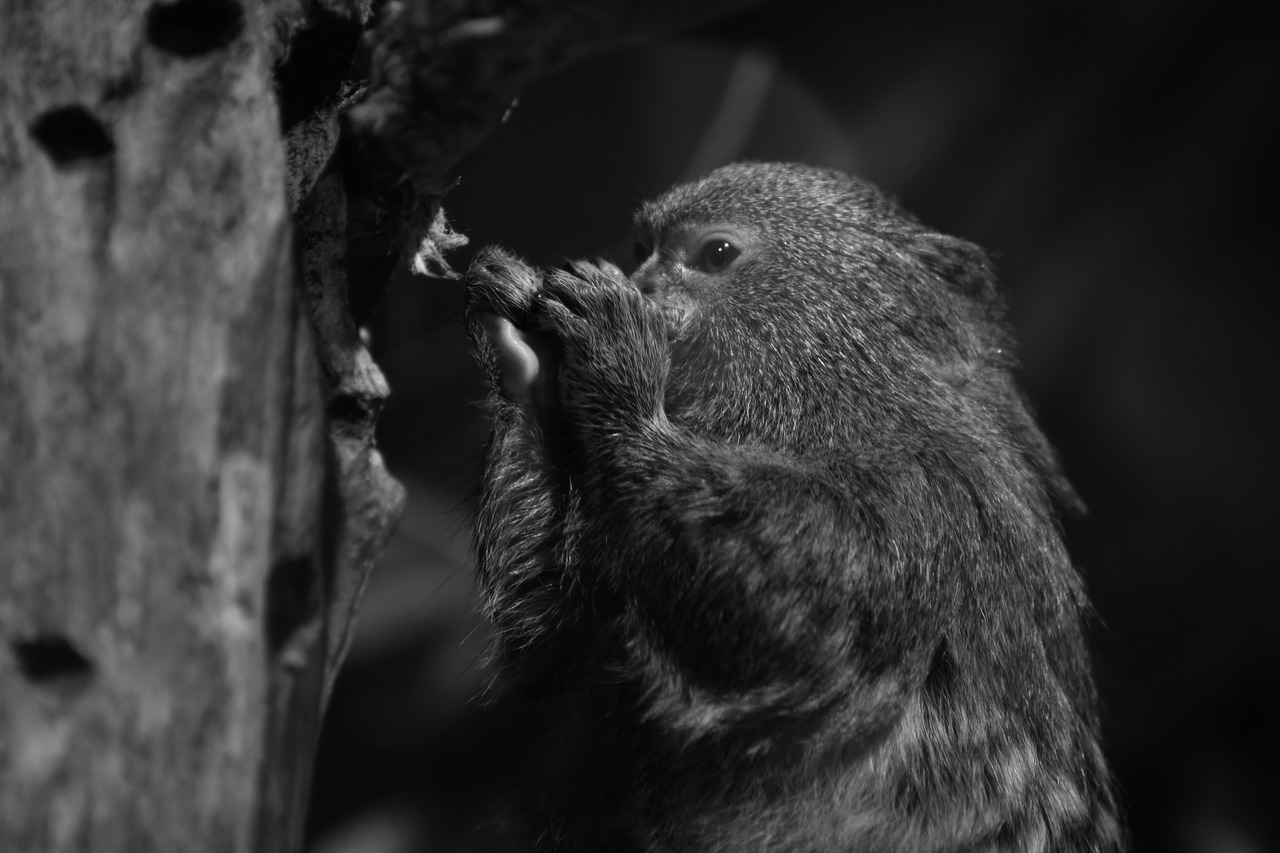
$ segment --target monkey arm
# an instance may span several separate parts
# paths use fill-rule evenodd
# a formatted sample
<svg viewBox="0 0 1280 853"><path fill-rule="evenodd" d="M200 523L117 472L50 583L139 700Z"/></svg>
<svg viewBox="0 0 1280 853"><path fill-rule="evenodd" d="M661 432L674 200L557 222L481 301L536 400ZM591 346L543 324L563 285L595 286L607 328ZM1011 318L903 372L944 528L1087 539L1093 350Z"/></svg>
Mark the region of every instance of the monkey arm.
<svg viewBox="0 0 1280 853"><path fill-rule="evenodd" d="M946 598L929 586L940 579L930 568L932 542L903 535L905 486L921 482L925 472L877 472L848 463L842 471L817 467L769 450L725 445L688 435L660 420L651 425L596 436L581 467L584 505L592 506L597 529L582 538L599 550L581 555L585 564L596 563L626 603L631 662L649 685L655 713L691 735L732 724L769 729L779 723L815 724L830 717L868 733L890 723L922 679L945 622ZM843 484L858 483L857 495Z"/></svg>
<svg viewBox="0 0 1280 853"><path fill-rule="evenodd" d="M501 641L495 651L499 664L534 680L550 662L537 653L564 624L561 614L579 608L573 599L579 590L563 584L563 570L572 550L567 524L574 512L547 423L558 358L551 338L520 326L528 326L530 308L541 285L541 274L509 253L492 247L479 254L468 275L466 322L493 391L488 402L494 426L475 518L477 572L487 593L486 610Z"/></svg>

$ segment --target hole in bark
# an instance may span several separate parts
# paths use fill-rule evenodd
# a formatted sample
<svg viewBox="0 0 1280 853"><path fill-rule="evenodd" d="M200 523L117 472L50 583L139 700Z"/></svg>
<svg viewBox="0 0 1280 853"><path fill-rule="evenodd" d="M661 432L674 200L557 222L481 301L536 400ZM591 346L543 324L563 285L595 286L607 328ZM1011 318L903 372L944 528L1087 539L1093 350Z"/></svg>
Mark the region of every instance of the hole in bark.
<svg viewBox="0 0 1280 853"><path fill-rule="evenodd" d="M42 114L31 124L30 134L57 166L61 167L109 155L114 151L114 144L106 128L85 107L75 105L56 108Z"/></svg>
<svg viewBox="0 0 1280 853"><path fill-rule="evenodd" d="M269 575L266 593L266 635L268 651L273 658L279 654L293 635L313 616L317 608L316 572L312 558L308 556L284 558L276 562Z"/></svg>
<svg viewBox="0 0 1280 853"><path fill-rule="evenodd" d="M77 690L82 689L93 675L93 665L67 638L53 634L46 634L23 640L13 640L11 647L20 670L30 682L41 686Z"/></svg>
<svg viewBox="0 0 1280 853"><path fill-rule="evenodd" d="M156 48L181 58L191 58L217 50L231 43L240 33L243 27L243 10L240 4L231 0L176 0L176 2L152 5L148 11L146 25L146 38Z"/></svg>
<svg viewBox="0 0 1280 853"><path fill-rule="evenodd" d="M309 26L293 34L284 60L274 71L279 98L282 126L287 130L332 103L341 91L363 30L356 17L347 17L313 4L308 13Z"/></svg>
<svg viewBox="0 0 1280 853"><path fill-rule="evenodd" d="M110 79L105 82L102 91L102 98L106 101L113 101L124 100L135 94L140 89L140 81L137 73L132 71Z"/></svg>
<svg viewBox="0 0 1280 853"><path fill-rule="evenodd" d="M371 414L367 405L353 395L347 394L338 394L328 404L328 414L331 421L342 423L362 425L368 423L371 419Z"/></svg>

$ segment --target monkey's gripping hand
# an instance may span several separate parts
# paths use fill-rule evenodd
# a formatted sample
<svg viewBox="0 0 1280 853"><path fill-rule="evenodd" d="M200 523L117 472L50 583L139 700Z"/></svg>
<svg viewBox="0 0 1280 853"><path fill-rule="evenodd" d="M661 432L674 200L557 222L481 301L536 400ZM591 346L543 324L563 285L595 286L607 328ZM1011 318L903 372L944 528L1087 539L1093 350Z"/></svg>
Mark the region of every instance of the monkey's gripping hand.
<svg viewBox="0 0 1280 853"><path fill-rule="evenodd" d="M467 274L466 317L468 327L493 386L500 389L507 400L518 403L545 401L549 395L549 376L554 374L555 355L549 341L532 330L532 309L542 284L539 272L505 250L489 246L477 256Z"/></svg>
<svg viewBox="0 0 1280 853"><path fill-rule="evenodd" d="M645 298L615 265L605 262L572 261L569 270L554 270L547 276L533 306L534 320L560 344L563 359L559 370L559 398L570 430L587 445L603 434L610 434L644 425L660 417L670 358L666 320L659 308Z"/></svg>
<svg viewBox="0 0 1280 853"><path fill-rule="evenodd" d="M669 362L667 322L660 308L650 303L614 264L572 261L569 270L554 270L545 275L502 249L488 248L477 257L468 273L467 322L491 381L508 401L532 408L539 416L559 408L580 439L591 442L590 432L613 432L639 426L660 416Z"/></svg>

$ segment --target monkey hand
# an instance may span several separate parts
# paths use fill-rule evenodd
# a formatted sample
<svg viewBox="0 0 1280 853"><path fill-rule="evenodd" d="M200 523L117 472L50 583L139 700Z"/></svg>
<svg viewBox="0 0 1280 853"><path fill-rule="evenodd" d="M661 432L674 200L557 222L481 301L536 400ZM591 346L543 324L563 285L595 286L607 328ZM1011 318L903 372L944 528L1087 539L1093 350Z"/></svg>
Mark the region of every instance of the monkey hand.
<svg viewBox="0 0 1280 853"><path fill-rule="evenodd" d="M539 410L548 408L553 392L550 377L554 374L556 359L553 342L533 328L532 308L542 284L541 273L512 254L500 248L488 247L478 254L467 273L466 304L465 311L468 327L491 381L507 400Z"/></svg>
<svg viewBox="0 0 1280 853"><path fill-rule="evenodd" d="M540 325L560 342L563 351L558 380L560 402L571 430L590 440L583 432L612 433L638 426L660 417L669 363L668 325L659 307L646 298L615 265L605 262L572 261L569 269L549 272L534 307Z"/></svg>

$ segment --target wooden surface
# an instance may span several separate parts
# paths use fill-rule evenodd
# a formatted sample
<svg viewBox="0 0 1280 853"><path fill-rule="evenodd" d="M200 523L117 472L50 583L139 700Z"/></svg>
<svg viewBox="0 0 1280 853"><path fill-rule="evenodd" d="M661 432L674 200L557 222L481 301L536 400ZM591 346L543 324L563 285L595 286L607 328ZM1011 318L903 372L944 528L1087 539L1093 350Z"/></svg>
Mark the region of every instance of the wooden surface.
<svg viewBox="0 0 1280 853"><path fill-rule="evenodd" d="M52 2L0 4L0 850L251 850L263 838L297 837L297 810L318 716L323 661L318 631L323 570L332 558L319 534L324 463L322 386L309 330L297 297L283 145L268 53L255 18L235 3ZM286 729L301 726L303 749L289 749Z"/></svg>
<svg viewBox="0 0 1280 853"><path fill-rule="evenodd" d="M270 851L299 849L313 748L325 697L347 647L361 590L399 516L405 493L383 468L373 430L388 387L361 340L359 325L395 267L416 252L420 270L448 276L447 251L465 241L450 231L439 205L456 162L495 127L521 87L580 52L706 16L707 8L624 3L537 2L496 5L488 0L390 3L375 23L370 0L0 0L0 851ZM356 120L342 118L362 98L370 99Z"/></svg>

